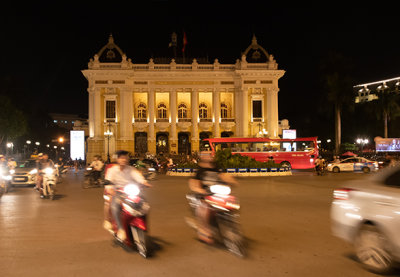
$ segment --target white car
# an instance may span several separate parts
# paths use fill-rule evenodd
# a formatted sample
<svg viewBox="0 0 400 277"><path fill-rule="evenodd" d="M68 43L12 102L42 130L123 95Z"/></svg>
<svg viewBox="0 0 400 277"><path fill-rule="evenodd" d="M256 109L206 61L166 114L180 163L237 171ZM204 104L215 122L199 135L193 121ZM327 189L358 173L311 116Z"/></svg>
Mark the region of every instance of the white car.
<svg viewBox="0 0 400 277"><path fill-rule="evenodd" d="M339 163L329 163L327 166L327 170L332 172L337 173L344 171L363 171L364 173L368 173L368 172L377 170L379 167L379 165L377 161L372 161L362 157L351 157L340 161Z"/></svg>
<svg viewBox="0 0 400 277"><path fill-rule="evenodd" d="M331 208L331 229L333 235L346 241L354 245L355 253L358 259L364 267L373 272L381 274L387 273L399 265L400 257L400 166L395 167L386 168L366 179L349 181L343 188L334 190Z"/></svg>

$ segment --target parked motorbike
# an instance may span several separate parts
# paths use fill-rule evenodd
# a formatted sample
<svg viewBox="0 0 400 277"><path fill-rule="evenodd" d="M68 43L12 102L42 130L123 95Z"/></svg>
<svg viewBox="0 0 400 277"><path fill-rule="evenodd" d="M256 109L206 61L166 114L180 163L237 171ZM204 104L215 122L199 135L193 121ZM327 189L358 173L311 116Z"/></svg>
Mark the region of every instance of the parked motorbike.
<svg viewBox="0 0 400 277"><path fill-rule="evenodd" d="M245 257L245 248L244 241L239 222L239 213L240 205L238 200L235 196L231 195L231 187L224 184L216 184L209 187L210 193L204 197L204 201L208 204L211 211L210 214L210 225L212 230L214 241L221 243L232 253L240 257ZM196 217L195 212L201 201L197 195L191 193L186 195L193 217ZM197 231L196 221L192 219L187 220L188 225Z"/></svg>
<svg viewBox="0 0 400 277"><path fill-rule="evenodd" d="M143 198L140 187L135 184L129 184L117 192L122 195L122 203L121 204L122 208L120 216L126 236L126 240L122 241L116 236L118 228L116 222L113 218L111 212L111 202L113 195L113 189L106 185L103 196L106 214L106 220L111 223L112 228L108 230L112 234L117 243L124 247L131 249L137 250L142 257L147 258L149 255L149 242L147 220L147 215L150 207L147 201Z"/></svg>
<svg viewBox="0 0 400 277"><path fill-rule="evenodd" d="M50 167L48 167L43 170L43 181L41 189L42 191L43 198L48 198L52 200L54 200L56 188L57 179L55 169Z"/></svg>

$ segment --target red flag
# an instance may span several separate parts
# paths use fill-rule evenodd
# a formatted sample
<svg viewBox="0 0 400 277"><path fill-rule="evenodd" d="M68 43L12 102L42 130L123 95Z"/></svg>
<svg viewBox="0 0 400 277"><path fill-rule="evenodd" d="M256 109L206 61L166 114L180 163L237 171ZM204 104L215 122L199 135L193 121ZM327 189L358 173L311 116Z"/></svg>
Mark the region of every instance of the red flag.
<svg viewBox="0 0 400 277"><path fill-rule="evenodd" d="M186 34L184 31L183 38L183 45L182 52L186 51L185 50L185 47L187 43L187 39Z"/></svg>

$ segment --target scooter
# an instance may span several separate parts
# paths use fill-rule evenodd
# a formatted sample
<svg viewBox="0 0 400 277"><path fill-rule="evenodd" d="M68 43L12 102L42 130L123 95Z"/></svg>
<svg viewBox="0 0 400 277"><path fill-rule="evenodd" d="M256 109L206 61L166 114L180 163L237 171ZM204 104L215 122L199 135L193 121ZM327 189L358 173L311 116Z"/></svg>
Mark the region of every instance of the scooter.
<svg viewBox="0 0 400 277"><path fill-rule="evenodd" d="M44 197L41 198L48 198L52 200L54 200L57 180L55 169L51 168L52 167L48 167L44 169L42 188L41 186L42 194L40 195Z"/></svg>
<svg viewBox="0 0 400 277"><path fill-rule="evenodd" d="M85 169L84 176L84 180L82 183L82 188L86 189L89 188L100 187L104 186L105 182L104 177L104 169L100 174L100 176L96 179L95 180L94 171L92 167L88 167Z"/></svg>
<svg viewBox="0 0 400 277"><path fill-rule="evenodd" d="M239 215L240 205L238 200L235 196L231 195L231 190L230 186L223 184L216 184L209 187L210 193L204 197L204 201L209 205L210 211L210 224L212 229L213 237L215 241L224 245L228 251L240 257L245 257L245 245L239 222ZM192 215L196 217L195 212L201 201L197 195L191 193L186 195ZM193 219L194 218L187 218L188 225L197 231L197 225Z"/></svg>
<svg viewBox="0 0 400 277"><path fill-rule="evenodd" d="M143 198L140 187L135 184L130 184L125 186L122 190L118 190L117 192L121 197L121 205L122 209L120 215L124 230L126 234L126 239L122 242L116 235L118 230L116 222L112 216L111 211L111 207L112 197L115 197L113 187L109 185L105 186L103 197L104 198L105 212L105 220L111 223L111 228L107 230L113 235L116 242L120 245L129 249L137 250L142 257L147 258L149 255L149 242L147 221L147 217L150 207L148 202Z"/></svg>

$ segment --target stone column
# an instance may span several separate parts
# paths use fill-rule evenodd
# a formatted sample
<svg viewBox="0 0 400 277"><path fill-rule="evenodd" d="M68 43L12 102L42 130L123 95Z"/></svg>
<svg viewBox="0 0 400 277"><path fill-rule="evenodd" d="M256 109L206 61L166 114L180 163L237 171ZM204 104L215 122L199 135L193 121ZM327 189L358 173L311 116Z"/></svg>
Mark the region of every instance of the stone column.
<svg viewBox="0 0 400 277"><path fill-rule="evenodd" d="M249 111L248 107L249 103L248 98L248 92L247 88L245 89L242 88L241 92L242 94L241 101L242 99L241 107L242 105L242 113L240 114L242 130L242 136L244 137L248 137L249 125Z"/></svg>
<svg viewBox="0 0 400 277"><path fill-rule="evenodd" d="M235 137L242 137L241 124L240 117L241 119L241 108L240 101L241 103L240 94L240 88L235 88L234 97L234 111L233 118L235 118Z"/></svg>
<svg viewBox="0 0 400 277"><path fill-rule="evenodd" d="M150 89L148 93L148 101L149 119L148 138L148 151L153 154L156 154L156 140L154 124L155 118L155 94L154 89Z"/></svg>
<svg viewBox="0 0 400 277"><path fill-rule="evenodd" d="M171 120L170 131L169 138L170 136L170 153L175 152L176 154L178 153L178 149L177 142L178 144L177 132L177 128L176 124L177 118L177 95L176 90L173 89L170 93L169 95L170 99L169 103Z"/></svg>
<svg viewBox="0 0 400 277"><path fill-rule="evenodd" d="M278 119L279 121L278 110L278 88L274 88L267 91L267 116L268 136L272 138L278 138L279 126Z"/></svg>
<svg viewBox="0 0 400 277"><path fill-rule="evenodd" d="M104 117L101 112L102 108L105 108L104 104L101 100L100 89L96 87L94 97L94 135L96 139L103 139L104 137L103 130L102 126L104 121Z"/></svg>
<svg viewBox="0 0 400 277"><path fill-rule="evenodd" d="M93 88L89 88L91 89L88 89L88 93L89 111L88 115L89 133L89 137L92 138L94 137L95 121L95 106L94 101L95 95L95 91Z"/></svg>
<svg viewBox="0 0 400 277"><path fill-rule="evenodd" d="M119 145L118 143L119 148L127 150L132 152L134 151L133 144L133 134L132 121L133 113L132 92L128 89L122 89L120 95L120 126L121 130L120 134Z"/></svg>
<svg viewBox="0 0 400 277"><path fill-rule="evenodd" d="M214 90L213 97L213 102L214 118L213 129L215 139L220 137L220 117L221 113L220 102L220 90L221 89L217 88Z"/></svg>
<svg viewBox="0 0 400 277"><path fill-rule="evenodd" d="M191 145L192 151L199 151L199 139L198 124L199 112L198 95L198 91L196 90L192 90L191 95L191 101L192 121L192 132Z"/></svg>

